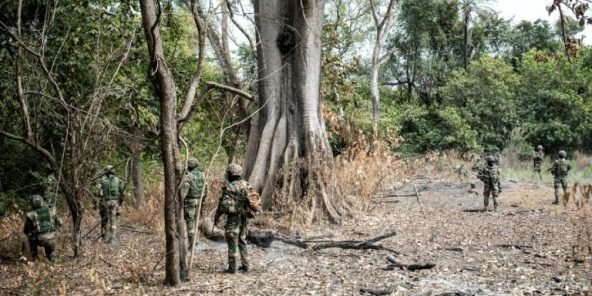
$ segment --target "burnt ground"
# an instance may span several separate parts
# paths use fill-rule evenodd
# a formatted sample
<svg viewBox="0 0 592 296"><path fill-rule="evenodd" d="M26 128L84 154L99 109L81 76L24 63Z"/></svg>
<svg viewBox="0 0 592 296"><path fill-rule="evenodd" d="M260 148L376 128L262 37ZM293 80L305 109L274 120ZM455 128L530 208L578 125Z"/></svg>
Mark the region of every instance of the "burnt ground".
<svg viewBox="0 0 592 296"><path fill-rule="evenodd" d="M173 288L161 285L164 278L162 236L138 226L127 225L124 216L120 240L111 247L96 241L96 231L87 242L81 259L71 260L66 249L57 264L19 262L5 258L0 265L0 294L57 294L80 295L84 294L167 295L361 295L360 290L367 288L396 295L579 295L589 288L592 277L590 270L572 257L572 247L577 241L577 232L572 219L573 210L551 205L553 188L549 185L507 182L500 199L501 206L498 212L482 212L482 197L468 193L469 184L417 178L406 184L398 184L397 194L412 193L414 183L421 192L421 207L415 197L383 197L394 194L392 190L381 193L371 201L368 211L356 215L339 226L323 224L308 227L297 235L301 237L321 236L326 240L365 240L394 230L398 234L380 243L400 253L396 254L382 250L354 250L328 249L317 251L307 250L276 241L266 248L251 246L252 271L246 274L230 275L222 273L226 260L225 243L204 240L200 244L192 274L192 281ZM403 263L435 263L435 268L415 271L397 268L386 271L388 255Z"/></svg>

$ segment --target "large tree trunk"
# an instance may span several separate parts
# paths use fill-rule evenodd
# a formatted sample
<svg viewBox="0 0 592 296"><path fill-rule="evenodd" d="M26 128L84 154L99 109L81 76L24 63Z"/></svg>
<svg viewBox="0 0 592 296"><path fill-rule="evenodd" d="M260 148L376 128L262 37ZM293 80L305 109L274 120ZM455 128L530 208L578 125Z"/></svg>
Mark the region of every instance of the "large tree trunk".
<svg viewBox="0 0 592 296"><path fill-rule="evenodd" d="M141 0L141 6L142 20L151 59L151 64L148 71L160 101L160 130L161 152L164 169L165 221L166 255L166 282L170 285L178 285L181 279L180 260L181 260L179 239L181 235L178 228L179 210L177 189L178 153L176 109L177 102L175 85L165 60L159 25L160 11L157 17L157 8L153 0Z"/></svg>
<svg viewBox="0 0 592 296"><path fill-rule="evenodd" d="M373 51L371 67L370 88L372 104L372 121L373 139L375 142L378 138L378 133L380 118L380 99L379 86L378 79L379 81L380 60L380 48L382 47L381 36L377 36L376 44L375 45Z"/></svg>
<svg viewBox="0 0 592 296"><path fill-rule="evenodd" d="M279 168L297 159L304 158L326 159L331 153L320 108L321 41L324 0L260 0L255 2L255 11L258 36L259 98L259 105L264 108L256 118L251 132L247 149L247 170L252 186L261 191L264 204L269 207L274 186L273 179ZM307 178L312 178L314 174L305 174Z"/></svg>

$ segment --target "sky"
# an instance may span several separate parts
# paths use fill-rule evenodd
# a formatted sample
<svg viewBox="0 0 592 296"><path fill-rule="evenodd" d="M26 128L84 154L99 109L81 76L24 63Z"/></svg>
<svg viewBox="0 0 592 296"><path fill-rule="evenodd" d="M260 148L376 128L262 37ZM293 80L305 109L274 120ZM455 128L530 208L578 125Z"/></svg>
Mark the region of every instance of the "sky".
<svg viewBox="0 0 592 296"><path fill-rule="evenodd" d="M559 19L558 12L553 12L550 16L546 10L546 6L553 2L552 0L493 0L487 5L499 13L503 18L513 18L514 23L517 23L522 20L528 20L533 21L540 19L548 20L552 24L556 22ZM584 43L590 45L592 44L592 26L587 26L582 35L586 36L584 39Z"/></svg>

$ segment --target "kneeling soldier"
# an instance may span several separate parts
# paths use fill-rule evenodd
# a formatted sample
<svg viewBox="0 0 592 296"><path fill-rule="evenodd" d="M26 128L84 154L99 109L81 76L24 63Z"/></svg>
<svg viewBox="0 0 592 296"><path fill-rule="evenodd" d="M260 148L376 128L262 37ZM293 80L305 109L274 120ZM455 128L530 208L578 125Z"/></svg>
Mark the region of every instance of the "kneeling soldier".
<svg viewBox="0 0 592 296"><path fill-rule="evenodd" d="M62 224L61 220L56 216L55 209L47 206L40 195L35 195L31 197L32 209L34 210L26 213L26 220L24 228L24 232L27 236L29 243L31 256L33 260L37 260L38 251L38 247L43 247L48 260L53 262L55 258L54 254L55 246L55 232Z"/></svg>

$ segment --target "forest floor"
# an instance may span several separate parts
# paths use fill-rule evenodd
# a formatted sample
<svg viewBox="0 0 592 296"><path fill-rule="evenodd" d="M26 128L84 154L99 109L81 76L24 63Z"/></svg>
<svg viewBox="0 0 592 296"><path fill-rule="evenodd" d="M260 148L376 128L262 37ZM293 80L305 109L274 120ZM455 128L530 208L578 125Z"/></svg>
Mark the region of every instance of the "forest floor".
<svg viewBox="0 0 592 296"><path fill-rule="evenodd" d="M573 209L551 205L553 188L548 184L505 182L498 212L482 212L483 198L479 195L468 193L469 183L446 179L432 180L417 175L398 185L395 193L392 189L376 194L367 211L359 213L339 225L313 225L296 234L301 238L318 236L331 240L364 240L394 231L398 233L379 243L401 254L383 250L346 250L337 248L314 251L275 241L267 248L250 246L251 272L232 275L223 273L226 262L226 243L203 240L199 244L190 281L175 287L164 287L163 236L137 225L130 225L123 216L119 241L110 246L97 241L98 230L87 236L81 259L72 260L65 249L57 264L40 261L33 263L16 260L17 255L7 254L0 261L0 295L42 294L187 295L362 295L361 289L370 289L374 294L393 295L580 295L589 289L592 277L589 267L572 257L572 248L577 242L577 228L572 217ZM389 267L388 257L404 264L435 264L434 268L415 271ZM421 207L415 197L384 197L393 194L414 193L413 183L420 190ZM89 222L85 232L94 224ZM479 182L476 189L481 192Z"/></svg>

